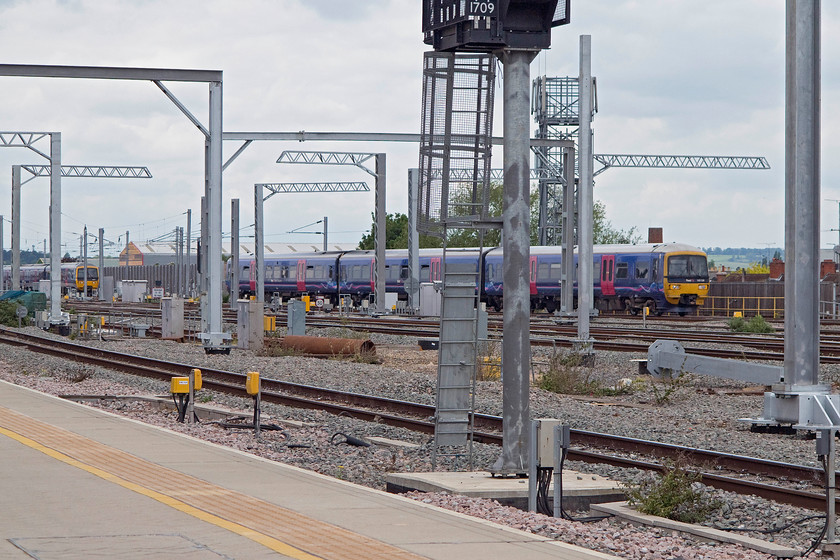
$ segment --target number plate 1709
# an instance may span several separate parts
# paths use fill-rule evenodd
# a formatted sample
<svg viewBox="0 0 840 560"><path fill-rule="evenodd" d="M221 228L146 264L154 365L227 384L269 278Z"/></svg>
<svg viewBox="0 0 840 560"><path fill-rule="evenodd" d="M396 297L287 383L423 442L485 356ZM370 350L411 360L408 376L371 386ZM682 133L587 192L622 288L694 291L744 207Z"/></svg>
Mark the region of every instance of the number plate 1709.
<svg viewBox="0 0 840 560"><path fill-rule="evenodd" d="M496 4L496 0L467 0L467 15L472 16L487 16L496 15L497 8Z"/></svg>

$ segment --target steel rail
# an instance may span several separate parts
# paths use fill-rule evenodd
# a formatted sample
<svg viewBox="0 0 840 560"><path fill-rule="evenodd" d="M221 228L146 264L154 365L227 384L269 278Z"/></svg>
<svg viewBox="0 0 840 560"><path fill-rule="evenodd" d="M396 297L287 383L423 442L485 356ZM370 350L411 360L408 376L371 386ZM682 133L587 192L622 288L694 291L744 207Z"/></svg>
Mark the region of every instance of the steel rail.
<svg viewBox="0 0 840 560"><path fill-rule="evenodd" d="M367 332L418 337L437 337L439 333L437 321L399 320L391 319L371 323L370 318L345 318L339 319L316 318L307 320L308 326L339 326L352 329L355 324ZM686 350L690 353L707 356L732 359L753 360L784 361L783 343L773 344L763 337L749 337L738 334L729 339L721 339L716 342L746 346L768 346L779 351L763 351L731 349L690 348ZM602 340L596 338L593 347L597 350L638 353L647 354L649 343ZM574 335L564 338L552 336L560 333L548 332L549 336L531 336L531 344L535 346L564 347L572 347ZM831 364L840 363L840 343L826 342L821 343L820 363ZM658 338L671 338L680 339L680 333L676 331L662 331L652 337L646 336L644 331L629 331L626 336L634 339L645 338L652 341ZM490 335L490 339L501 339L500 328ZM709 342L709 337L694 337L693 342ZM592 333L597 337L598 329L592 329Z"/></svg>
<svg viewBox="0 0 840 560"><path fill-rule="evenodd" d="M435 410L433 406L296 384L264 378L262 399L268 402L300 408L318 409L367 421L378 422L430 434L434 432L434 424L430 419ZM572 429L572 443L609 449L626 453L641 453L659 458L681 458L704 467L723 468L743 473L782 477L815 483L822 479L821 471L816 468L669 444ZM29 335L0 327L0 342L23 346L30 350L139 375L164 379L186 374L192 366L115 352ZM822 509L826 501L822 494L790 489L698 471L702 482L716 488L757 495L773 500L813 509ZM594 463L605 463L626 468L637 468L662 471L666 468L663 464L572 448L567 458ZM202 368L203 384L209 389L244 397L244 374ZM476 413L475 425L494 432L476 432L474 438L478 442L501 445L501 417ZM388 414L384 410L415 416L410 418Z"/></svg>

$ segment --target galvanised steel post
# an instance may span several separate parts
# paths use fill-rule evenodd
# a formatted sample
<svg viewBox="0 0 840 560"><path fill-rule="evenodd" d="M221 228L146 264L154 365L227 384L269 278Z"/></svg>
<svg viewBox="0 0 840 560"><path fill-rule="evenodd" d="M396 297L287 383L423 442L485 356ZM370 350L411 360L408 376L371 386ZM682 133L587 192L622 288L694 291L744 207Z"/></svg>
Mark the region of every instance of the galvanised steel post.
<svg viewBox="0 0 840 560"><path fill-rule="evenodd" d="M0 292L5 290L4 258L4 241L3 234L4 224L3 226L4 219L3 215L0 215Z"/></svg>
<svg viewBox="0 0 840 560"><path fill-rule="evenodd" d="M231 199L231 251L229 261L229 268L230 290L229 301L230 309L234 310L238 308L237 300L239 299L239 291L238 287L239 283L239 198Z"/></svg>
<svg viewBox="0 0 840 560"><path fill-rule="evenodd" d="M786 59L786 93L785 172L786 212L785 245L788 264L785 273L785 382L800 388L818 385L819 361L819 311L818 307L819 265L820 113L820 0L787 0Z"/></svg>
<svg viewBox="0 0 840 560"><path fill-rule="evenodd" d="M410 309L414 310L420 308L419 293L419 273L420 269L419 260L419 234L417 228L417 205L420 176L419 169L413 168L408 170L408 279L410 284L407 288L408 302Z"/></svg>
<svg viewBox="0 0 840 560"><path fill-rule="evenodd" d="M103 288L103 279L102 279L104 271L104 228L99 228L98 232L99 246L98 271L99 283L99 287L97 291L98 299L100 302L105 300L102 288Z"/></svg>
<svg viewBox="0 0 840 560"><path fill-rule="evenodd" d="M222 252L222 145L222 81L209 82L209 132L207 202L209 219L208 224L208 249L207 253L208 289L208 332L213 336L210 340L210 346L222 344L222 288L221 284Z"/></svg>
<svg viewBox="0 0 840 560"><path fill-rule="evenodd" d="M529 407L529 385L530 342L529 333L530 309L529 263L530 251L530 215L529 211L530 177L529 157L530 153L530 63L536 55L535 51L507 49L501 54L504 67L504 130L503 277L504 286L503 303L503 437L502 454L492 470L504 474L527 473L529 466L528 450L530 418Z"/></svg>
<svg viewBox="0 0 840 560"><path fill-rule="evenodd" d="M87 227L85 224L84 228L83 239L83 285L82 300L87 300L88 273L87 267L88 263L87 238Z"/></svg>
<svg viewBox="0 0 840 560"><path fill-rule="evenodd" d="M561 312L568 314L574 313L574 298L573 287L575 279L574 249L575 243L574 223L575 211L575 148L565 148L563 155L563 169L565 176L565 184L563 188L563 204L561 222L562 247L561 252L562 263L561 292Z"/></svg>
<svg viewBox="0 0 840 560"><path fill-rule="evenodd" d="M264 205L263 192L263 187L260 183L254 186L255 208L255 245L254 249L255 259L255 270L250 271L255 279L256 300L261 303L264 303L264 260L263 209Z"/></svg>
<svg viewBox="0 0 840 560"><path fill-rule="evenodd" d="M375 246L375 268L374 281L375 309L380 312L385 311L385 261L386 235L386 154L377 152L375 160L375 171L376 175L375 184L375 234L374 238Z"/></svg>
<svg viewBox="0 0 840 560"><path fill-rule="evenodd" d="M50 136L50 205L49 209L50 223L50 272L51 276L50 285L50 324L61 324L61 256L60 252L61 248L61 133L53 132Z"/></svg>
<svg viewBox="0 0 840 560"><path fill-rule="evenodd" d="M11 290L20 290L20 227L21 219L20 215L21 203L21 165L12 165L12 217L11 240L12 259L11 266Z"/></svg>
<svg viewBox="0 0 840 560"><path fill-rule="evenodd" d="M324 215L323 222L323 251L326 252L328 251L328 217Z"/></svg>
<svg viewBox="0 0 840 560"><path fill-rule="evenodd" d="M580 181L578 187L578 310L578 342L582 351L588 354L591 350L590 342L590 311L593 307L593 162L591 119L592 110L591 47L591 37L587 35L580 35L579 107L579 167Z"/></svg>
<svg viewBox="0 0 840 560"><path fill-rule="evenodd" d="M187 214L186 237L186 251L187 273L186 287L189 292L192 289L189 285L192 279L192 275L190 274L191 266L191 209L187 209Z"/></svg>

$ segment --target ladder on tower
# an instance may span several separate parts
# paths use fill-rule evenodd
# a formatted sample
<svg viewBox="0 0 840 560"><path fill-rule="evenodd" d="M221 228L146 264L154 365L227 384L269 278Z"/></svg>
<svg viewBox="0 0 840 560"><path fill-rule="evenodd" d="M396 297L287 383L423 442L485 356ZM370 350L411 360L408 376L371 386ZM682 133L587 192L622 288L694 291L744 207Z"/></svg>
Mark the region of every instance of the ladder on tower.
<svg viewBox="0 0 840 560"><path fill-rule="evenodd" d="M438 455L455 458L466 457L469 471L473 466L474 415L478 342L477 286L479 279L478 266L473 262L447 262L445 247L442 267L443 283L441 303L434 447L432 451L432 466L435 470Z"/></svg>

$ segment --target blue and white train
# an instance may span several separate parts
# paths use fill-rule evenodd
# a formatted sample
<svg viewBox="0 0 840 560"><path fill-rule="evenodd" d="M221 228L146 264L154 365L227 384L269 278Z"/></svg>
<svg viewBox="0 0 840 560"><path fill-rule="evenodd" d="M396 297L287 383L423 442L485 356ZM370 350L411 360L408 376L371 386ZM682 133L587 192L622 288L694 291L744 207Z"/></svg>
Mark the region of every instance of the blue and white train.
<svg viewBox="0 0 840 560"><path fill-rule="evenodd" d="M701 306L710 289L706 255L699 248L677 243L635 245L595 245L593 253L594 302L597 309L604 311L628 311L636 314L645 307L655 314L674 313L684 315ZM350 296L356 304L374 293L374 251L343 251L273 255L266 258L264 279L266 302L274 296L286 298L304 295L320 296L336 304L339 296ZM530 249L529 273L532 310L555 311L560 305L561 256L559 247L535 246ZM477 286L482 301L496 310L501 310L503 299L502 248L476 249L448 249L446 256L448 262L474 263L480 274ZM398 294L398 299L407 299L405 284L408 277L408 250L387 250L386 254L385 273L386 292ZM420 249L419 253L420 283L442 280L442 249ZM255 261L249 256L240 258L238 279L240 296L254 295L256 290ZM577 296L577 286L575 282L575 300Z"/></svg>

